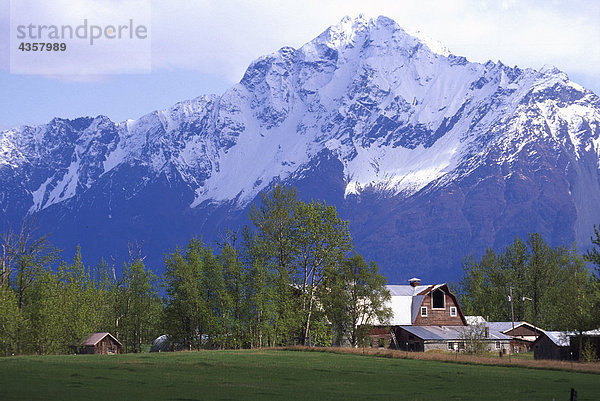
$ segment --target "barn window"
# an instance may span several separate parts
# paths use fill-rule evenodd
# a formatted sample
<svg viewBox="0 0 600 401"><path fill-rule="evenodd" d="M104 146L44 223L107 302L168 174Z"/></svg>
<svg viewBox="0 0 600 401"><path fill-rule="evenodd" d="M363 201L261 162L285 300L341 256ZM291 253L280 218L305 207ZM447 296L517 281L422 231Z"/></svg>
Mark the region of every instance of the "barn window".
<svg viewBox="0 0 600 401"><path fill-rule="evenodd" d="M421 316L423 317L427 317L427 307L422 307L421 310Z"/></svg>
<svg viewBox="0 0 600 401"><path fill-rule="evenodd" d="M498 341L496 341L495 344L496 349L499 350L501 347L501 343Z"/></svg>
<svg viewBox="0 0 600 401"><path fill-rule="evenodd" d="M456 307L450 307L450 316L452 317L456 317L457 315L457 311Z"/></svg>
<svg viewBox="0 0 600 401"><path fill-rule="evenodd" d="M442 290L438 289L432 292L432 307L435 309L445 309L445 294Z"/></svg>

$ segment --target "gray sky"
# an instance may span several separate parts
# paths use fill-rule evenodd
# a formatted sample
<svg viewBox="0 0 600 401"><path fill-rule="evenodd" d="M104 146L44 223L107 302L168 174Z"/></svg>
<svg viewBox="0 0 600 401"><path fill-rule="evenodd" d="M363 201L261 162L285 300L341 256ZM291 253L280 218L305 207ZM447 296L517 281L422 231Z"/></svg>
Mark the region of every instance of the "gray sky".
<svg viewBox="0 0 600 401"><path fill-rule="evenodd" d="M465 56L471 61L484 62L489 59L513 66L539 68L546 64L551 64L566 72L571 79L600 94L600 0L545 1L529 0L412 0L408 1L354 0L306 0L302 1L244 0L151 1L152 72L148 74L126 74L102 76L54 77L9 74L10 26L9 0L0 1L0 128L32 123L43 123L55 116L71 118L75 116L104 114L117 121L136 117L156 109L168 107L175 102L207 93L220 93L240 79L245 69L252 60L286 45L297 47L312 39L329 26L337 23L345 15L355 16L361 13L371 16L385 15L393 19L408 31L420 31L441 42L455 54ZM53 7L35 7L35 0L27 0L33 2L31 18L47 22L56 13L66 13L76 5L84 6L93 17L95 7L117 7L118 0L37 0Z"/></svg>

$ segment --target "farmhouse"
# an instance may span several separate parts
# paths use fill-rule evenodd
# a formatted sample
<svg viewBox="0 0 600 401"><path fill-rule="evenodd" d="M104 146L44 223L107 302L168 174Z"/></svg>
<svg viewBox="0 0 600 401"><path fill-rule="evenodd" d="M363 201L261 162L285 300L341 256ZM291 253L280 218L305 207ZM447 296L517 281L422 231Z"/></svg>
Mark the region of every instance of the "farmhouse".
<svg viewBox="0 0 600 401"><path fill-rule="evenodd" d="M90 335L82 342L81 346L75 348L75 352L79 354L121 354L122 345L116 338L109 333L104 332L102 333L94 333Z"/></svg>
<svg viewBox="0 0 600 401"><path fill-rule="evenodd" d="M513 322L510 321L506 322L488 322L487 324L491 331L499 332L512 338L510 344L512 352L517 353L524 352L528 352L532 350L534 341L543 333L543 330L525 321Z"/></svg>
<svg viewBox="0 0 600 401"><path fill-rule="evenodd" d="M462 350L467 349L474 339L473 328L469 326L456 297L449 289L447 284L421 285L419 278L411 278L408 285L388 285L391 296L388 306L392 309L393 315L388 324L376 323L370 336L372 346L379 346L390 347L413 351L426 351L434 349L451 350ZM487 327L477 335L477 341L483 344L489 351L500 350L508 351L511 337Z"/></svg>

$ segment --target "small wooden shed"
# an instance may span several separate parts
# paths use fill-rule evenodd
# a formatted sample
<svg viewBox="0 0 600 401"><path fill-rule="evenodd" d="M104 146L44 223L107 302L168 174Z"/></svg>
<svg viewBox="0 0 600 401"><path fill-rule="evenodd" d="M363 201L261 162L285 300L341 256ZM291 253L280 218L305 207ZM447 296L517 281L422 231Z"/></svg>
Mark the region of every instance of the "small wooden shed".
<svg viewBox="0 0 600 401"><path fill-rule="evenodd" d="M551 331L546 331L533 343L534 359L561 360L569 360L573 359L571 348L569 333L567 332Z"/></svg>
<svg viewBox="0 0 600 401"><path fill-rule="evenodd" d="M110 333L105 332L101 333L93 333L86 338L76 352L82 354L120 354L122 349L122 344L113 336Z"/></svg>

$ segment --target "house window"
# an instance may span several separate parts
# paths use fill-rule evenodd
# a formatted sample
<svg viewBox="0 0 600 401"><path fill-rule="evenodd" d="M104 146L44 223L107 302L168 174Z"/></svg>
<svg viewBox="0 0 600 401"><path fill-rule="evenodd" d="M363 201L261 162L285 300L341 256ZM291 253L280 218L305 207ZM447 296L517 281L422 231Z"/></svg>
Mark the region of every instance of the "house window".
<svg viewBox="0 0 600 401"><path fill-rule="evenodd" d="M445 309L445 294L442 290L438 289L432 292L432 308L435 309Z"/></svg>
<svg viewBox="0 0 600 401"><path fill-rule="evenodd" d="M456 317L457 315L457 311L456 307L450 307L450 316L452 317Z"/></svg>
<svg viewBox="0 0 600 401"><path fill-rule="evenodd" d="M452 342L448 342L447 345L448 350L452 350L454 349L453 344Z"/></svg>
<svg viewBox="0 0 600 401"><path fill-rule="evenodd" d="M498 341L496 341L495 343L495 347L498 351L501 347L501 343Z"/></svg>
<svg viewBox="0 0 600 401"><path fill-rule="evenodd" d="M423 317L427 317L427 307L422 307L421 310L421 316Z"/></svg>

